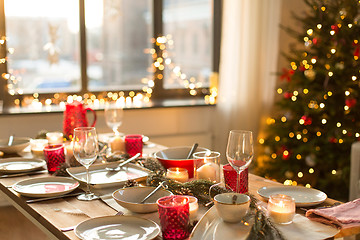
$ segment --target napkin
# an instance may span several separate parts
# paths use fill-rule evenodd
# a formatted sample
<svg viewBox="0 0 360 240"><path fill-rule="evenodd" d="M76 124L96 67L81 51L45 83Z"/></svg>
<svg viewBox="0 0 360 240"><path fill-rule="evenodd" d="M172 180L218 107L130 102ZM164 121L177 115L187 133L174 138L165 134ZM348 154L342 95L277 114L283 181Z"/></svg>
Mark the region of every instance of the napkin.
<svg viewBox="0 0 360 240"><path fill-rule="evenodd" d="M360 198L353 201L342 204L334 207L317 209L311 209L306 212L306 216L311 220L319 222L330 225L339 229L351 227L360 226Z"/></svg>

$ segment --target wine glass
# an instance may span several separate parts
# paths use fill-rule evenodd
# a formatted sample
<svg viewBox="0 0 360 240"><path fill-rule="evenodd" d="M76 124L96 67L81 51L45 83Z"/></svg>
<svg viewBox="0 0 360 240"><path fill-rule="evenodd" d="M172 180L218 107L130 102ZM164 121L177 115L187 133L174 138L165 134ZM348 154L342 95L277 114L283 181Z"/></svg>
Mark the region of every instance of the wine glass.
<svg viewBox="0 0 360 240"><path fill-rule="evenodd" d="M118 129L121 125L123 120L123 114L124 116L123 107L118 103L120 102L106 102L104 112L106 123L113 131L115 135L119 135L119 133Z"/></svg>
<svg viewBox="0 0 360 240"><path fill-rule="evenodd" d="M89 180L90 176L89 175L89 168L91 164L95 161L99 153L99 149L96 131L95 127L79 127L74 129L73 146L73 152L74 156L78 162L82 164L86 169L86 178L87 188L85 193L76 197L80 200L86 200L84 201L92 200L100 198L90 191Z"/></svg>
<svg viewBox="0 0 360 240"><path fill-rule="evenodd" d="M227 159L231 166L235 169L237 173L236 192L240 192L240 176L241 172L247 168L250 164L253 158L254 153L253 144L253 135L251 131L239 130L231 130L229 135L226 152Z"/></svg>

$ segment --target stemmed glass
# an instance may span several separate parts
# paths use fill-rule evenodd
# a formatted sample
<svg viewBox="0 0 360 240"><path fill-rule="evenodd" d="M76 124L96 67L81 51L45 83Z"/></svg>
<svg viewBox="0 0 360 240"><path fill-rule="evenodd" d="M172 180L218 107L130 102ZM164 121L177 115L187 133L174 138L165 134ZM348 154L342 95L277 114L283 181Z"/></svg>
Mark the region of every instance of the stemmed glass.
<svg viewBox="0 0 360 240"><path fill-rule="evenodd" d="M90 176L89 175L89 168L91 164L95 161L99 153L99 149L96 131L95 127L79 127L74 129L73 146L73 152L74 156L78 162L82 164L86 169L86 178L87 188L85 193L76 197L80 200L86 200L84 201L92 200L100 198L90 191L89 180Z"/></svg>
<svg viewBox="0 0 360 240"><path fill-rule="evenodd" d="M240 192L240 176L241 172L247 168L250 164L253 158L254 153L253 142L253 135L251 131L239 130L231 130L229 135L226 152L227 159L231 166L235 169L237 173L236 192Z"/></svg>
<svg viewBox="0 0 360 240"><path fill-rule="evenodd" d="M123 114L124 116L123 107L117 102L106 102L104 112L106 123L113 131L115 135L119 135L119 133L118 129L121 125L123 120Z"/></svg>

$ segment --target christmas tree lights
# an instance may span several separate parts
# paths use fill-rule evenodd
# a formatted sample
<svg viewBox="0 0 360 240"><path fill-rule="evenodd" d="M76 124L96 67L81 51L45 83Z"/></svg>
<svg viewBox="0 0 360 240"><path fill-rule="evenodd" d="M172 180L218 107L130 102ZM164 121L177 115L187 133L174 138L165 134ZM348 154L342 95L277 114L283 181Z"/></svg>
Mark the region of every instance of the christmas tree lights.
<svg viewBox="0 0 360 240"><path fill-rule="evenodd" d="M283 69L279 76L279 85L276 90L280 97L276 104L276 113L266 121L267 127L259 141L262 150L257 160L256 173L280 181L286 185L299 185L318 188L324 191L331 197L345 200L348 195L351 144L359 139L360 127L360 113L358 109L358 103L360 99L359 79L360 71L359 57L360 53L360 2L353 0L336 0L332 1L318 0L304 0L308 7L308 13L302 17L296 16L303 28L300 32L296 32L290 28L284 28L298 40L301 47L291 49L291 53L286 56L289 61L289 66Z"/></svg>

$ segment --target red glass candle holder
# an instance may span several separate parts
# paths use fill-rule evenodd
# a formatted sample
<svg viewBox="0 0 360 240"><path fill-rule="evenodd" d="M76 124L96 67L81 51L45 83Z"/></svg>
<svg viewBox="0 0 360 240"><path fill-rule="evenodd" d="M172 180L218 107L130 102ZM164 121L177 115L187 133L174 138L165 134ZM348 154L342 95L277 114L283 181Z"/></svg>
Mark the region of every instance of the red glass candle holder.
<svg viewBox="0 0 360 240"><path fill-rule="evenodd" d="M143 146L142 135L126 135L125 138L125 147L126 151L130 156L131 157L138 153L140 153L140 157L142 154L142 150Z"/></svg>
<svg viewBox="0 0 360 240"><path fill-rule="evenodd" d="M235 192L236 191L237 173L235 169L229 164L227 164L223 166L223 169L225 184L228 189L230 189ZM241 172L240 175L240 189L239 193L247 193L248 191L248 168L247 168Z"/></svg>
<svg viewBox="0 0 360 240"><path fill-rule="evenodd" d="M61 164L65 163L65 158L64 145L62 144L58 144L56 145L48 145L44 147L44 156L47 163L48 172L51 174L55 173L59 168L60 168Z"/></svg>
<svg viewBox="0 0 360 240"><path fill-rule="evenodd" d="M163 197L157 200L158 209L162 234L163 239L168 240L180 240L185 239L190 235L189 226L189 198L185 196L176 195L169 196Z"/></svg>

